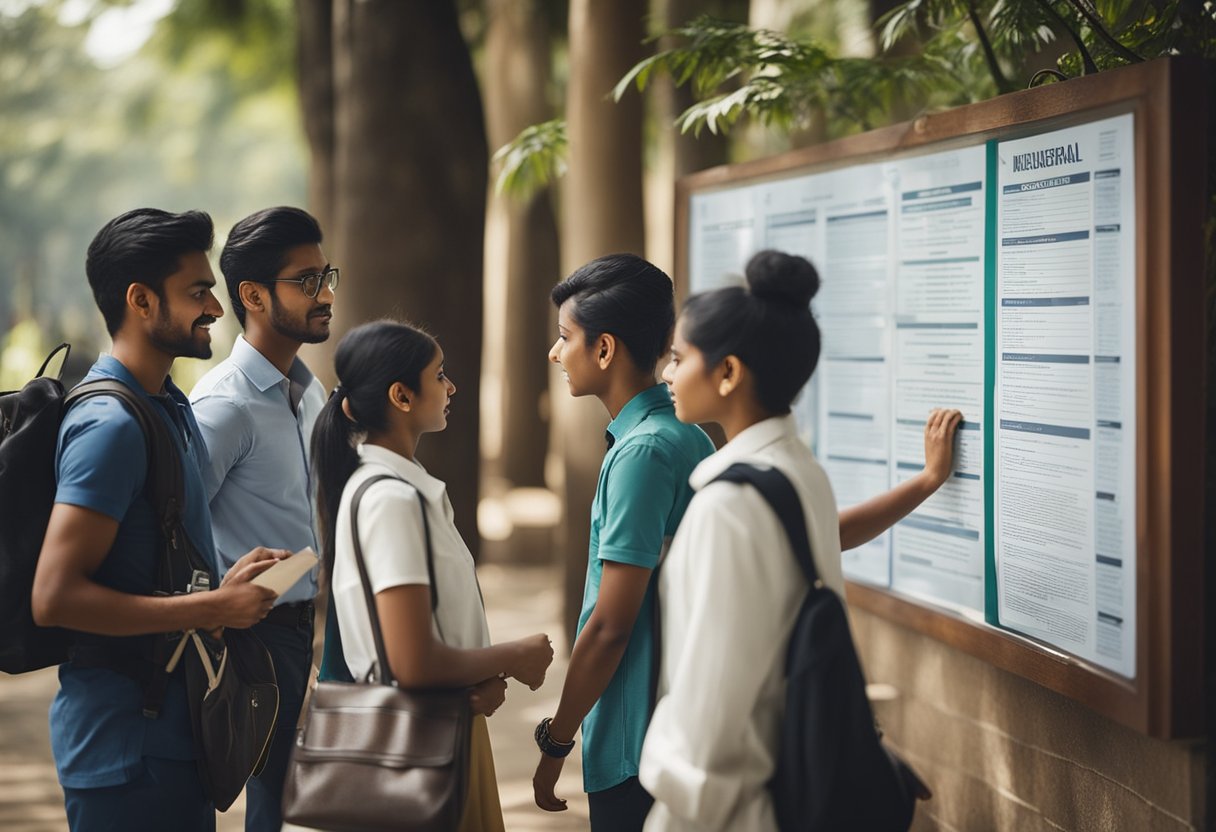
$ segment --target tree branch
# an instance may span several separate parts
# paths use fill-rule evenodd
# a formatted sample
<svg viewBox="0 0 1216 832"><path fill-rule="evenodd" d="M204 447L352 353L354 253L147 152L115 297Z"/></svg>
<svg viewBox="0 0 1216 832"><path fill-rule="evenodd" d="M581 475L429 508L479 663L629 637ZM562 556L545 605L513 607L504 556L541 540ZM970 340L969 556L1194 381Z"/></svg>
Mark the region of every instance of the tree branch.
<svg viewBox="0 0 1216 832"><path fill-rule="evenodd" d="M968 16L976 31L982 47L989 70L1000 94L1004 94L1013 91L1013 86L1003 73L1001 69L988 35L981 22L974 0L968 0L967 7Z"/></svg>
<svg viewBox="0 0 1216 832"><path fill-rule="evenodd" d="M1070 26L1067 20L1054 9L1053 0L1037 0L1038 3L1057 24L1065 30L1078 49L1083 63L1083 75L1095 74L1099 71L1097 66L1079 34Z"/></svg>
<svg viewBox="0 0 1216 832"><path fill-rule="evenodd" d="M1125 46L1110 34L1100 16L1087 0L1067 0L1082 16L1091 27L1099 38L1116 54L1131 63L1143 62L1143 58Z"/></svg>

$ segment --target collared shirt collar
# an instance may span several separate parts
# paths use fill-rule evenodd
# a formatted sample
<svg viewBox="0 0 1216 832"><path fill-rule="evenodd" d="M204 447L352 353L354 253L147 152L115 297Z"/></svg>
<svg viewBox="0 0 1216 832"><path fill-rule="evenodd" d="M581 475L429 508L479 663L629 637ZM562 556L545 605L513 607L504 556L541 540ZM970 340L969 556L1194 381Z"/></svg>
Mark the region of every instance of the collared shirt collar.
<svg viewBox="0 0 1216 832"><path fill-rule="evenodd" d="M610 437L610 446L615 444L640 424L649 414L662 407L673 407L666 383L659 383L642 391L633 397L607 426L607 432Z"/></svg>
<svg viewBox="0 0 1216 832"><path fill-rule="evenodd" d="M381 446L369 444L361 444L358 450L361 461L365 463L375 463L387 468L419 490L427 500L441 503L446 492L445 483L429 474L421 465Z"/></svg>
<svg viewBox="0 0 1216 832"><path fill-rule="evenodd" d="M300 359L296 357L286 377L241 334L234 343L230 355L231 362L263 393L282 382L287 378L306 388L312 383L314 376Z"/></svg>
<svg viewBox="0 0 1216 832"><path fill-rule="evenodd" d="M148 393L127 367L111 354L101 354L89 374L118 380L147 397L151 398L157 394ZM171 376L166 376L164 383L164 392L181 405L189 402L182 392L172 381Z"/></svg>
<svg viewBox="0 0 1216 832"><path fill-rule="evenodd" d="M745 460L768 446L787 438L797 439L797 428L792 414L786 414L761 421L745 429L715 453L705 459L695 468L690 476L689 481L694 489L699 490L728 468L733 463Z"/></svg>

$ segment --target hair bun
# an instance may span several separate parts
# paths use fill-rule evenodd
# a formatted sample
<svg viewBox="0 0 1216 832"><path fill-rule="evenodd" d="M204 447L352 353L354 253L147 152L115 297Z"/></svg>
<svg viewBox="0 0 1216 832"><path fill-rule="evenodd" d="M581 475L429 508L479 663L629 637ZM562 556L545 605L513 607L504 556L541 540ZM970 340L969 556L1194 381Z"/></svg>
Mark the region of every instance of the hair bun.
<svg viewBox="0 0 1216 832"><path fill-rule="evenodd" d="M805 258L773 250L763 250L752 256L744 270L750 293L759 300L792 305L801 308L806 308L819 289L819 276L813 265Z"/></svg>

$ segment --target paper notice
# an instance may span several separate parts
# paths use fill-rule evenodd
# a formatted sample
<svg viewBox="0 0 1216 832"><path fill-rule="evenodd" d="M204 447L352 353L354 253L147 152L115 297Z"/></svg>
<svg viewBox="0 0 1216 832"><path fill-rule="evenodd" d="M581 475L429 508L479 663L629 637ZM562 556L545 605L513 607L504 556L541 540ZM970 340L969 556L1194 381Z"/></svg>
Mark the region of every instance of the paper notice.
<svg viewBox="0 0 1216 832"><path fill-rule="evenodd" d="M266 587L281 595L291 588L301 578L316 566L319 558L311 547L307 547L280 561L256 577L252 579L251 583Z"/></svg>

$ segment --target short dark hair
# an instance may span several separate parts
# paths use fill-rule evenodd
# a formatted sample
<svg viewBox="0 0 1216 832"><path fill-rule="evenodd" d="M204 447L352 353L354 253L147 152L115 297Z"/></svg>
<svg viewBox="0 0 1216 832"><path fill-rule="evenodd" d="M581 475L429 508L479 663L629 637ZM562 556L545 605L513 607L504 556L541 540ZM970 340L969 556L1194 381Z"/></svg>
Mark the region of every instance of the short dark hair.
<svg viewBox="0 0 1216 832"><path fill-rule="evenodd" d="M164 280L179 269L182 255L196 252L209 252L213 242L213 224L209 215L201 211L188 211L178 214L150 208L142 208L127 212L107 222L97 233L88 247L86 262L86 275L97 305L103 316L107 330L111 336L118 332L125 318L127 288L137 282L146 285L163 299Z"/></svg>
<svg viewBox="0 0 1216 832"><path fill-rule="evenodd" d="M240 299L238 289L241 282L250 281L272 285L272 281L283 267L289 250L299 245L318 244L322 241L322 233L318 222L304 210L287 206L279 206L261 210L239 221L231 229L220 256L220 267L223 274L233 311L241 326L245 325L246 311Z"/></svg>
<svg viewBox="0 0 1216 832"><path fill-rule="evenodd" d="M757 399L764 409L777 415L788 412L794 399L811 376L817 364L821 348L821 333L808 305L819 289L819 276L813 265L804 258L772 250L763 250L754 255L744 269L748 287L733 286L695 295L686 302L682 312L682 333L684 338L702 353L707 369L716 366L727 356L736 355L756 378Z"/></svg>
<svg viewBox="0 0 1216 832"><path fill-rule="evenodd" d="M574 298L572 317L584 329L588 345L605 332L613 335L623 343L635 365L643 371L652 370L667 346L675 321L672 281L663 271L644 259L633 254L621 253L600 257L581 267L553 288L550 298L559 309L567 300Z"/></svg>

